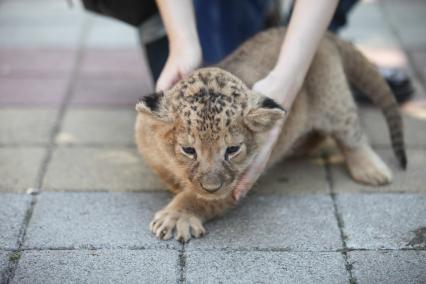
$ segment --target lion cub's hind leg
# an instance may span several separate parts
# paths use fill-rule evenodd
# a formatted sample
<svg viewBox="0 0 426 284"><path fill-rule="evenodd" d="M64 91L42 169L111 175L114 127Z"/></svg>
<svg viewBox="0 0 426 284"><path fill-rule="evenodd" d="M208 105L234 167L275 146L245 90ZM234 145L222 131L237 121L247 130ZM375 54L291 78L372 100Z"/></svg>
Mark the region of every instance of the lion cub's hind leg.
<svg viewBox="0 0 426 284"><path fill-rule="evenodd" d="M341 147L345 157L348 168L352 177L357 181L364 184L373 185L382 185L389 184L392 180L392 175L391 171L388 167L382 160L374 151L369 144L366 143L354 148L344 145Z"/></svg>
<svg viewBox="0 0 426 284"><path fill-rule="evenodd" d="M365 184L374 186L387 184L392 181L392 175L391 171L381 158L375 152L370 145L366 136L361 127L356 107L351 97L349 97L347 102L339 105L339 109L332 109L325 115L326 119L318 120L323 122L322 128L336 140L343 154L349 172L355 181ZM347 96L351 96L350 92Z"/></svg>
<svg viewBox="0 0 426 284"><path fill-rule="evenodd" d="M355 181L369 185L382 185L390 183L392 180L392 175L391 171L381 158L375 152L370 145L367 138L360 125L358 115L355 107L334 114L337 115L335 120L329 122L332 127L331 132L328 128L329 133L337 142L343 154L349 172ZM332 114L328 114L329 118Z"/></svg>
<svg viewBox="0 0 426 284"><path fill-rule="evenodd" d="M350 173L354 180L361 183L371 185L381 185L390 183L392 179L392 173L388 167L374 151L369 144L366 136L361 127L358 115L357 108L352 96L341 62L335 57L330 57L333 68L322 69L318 67L312 70L313 76L323 79L320 82L313 80L307 84L316 84L309 86L311 90L315 90L315 94L311 95L312 103L312 118L314 129L330 135L335 138L341 149Z"/></svg>
<svg viewBox="0 0 426 284"><path fill-rule="evenodd" d="M369 185L382 185L390 183L392 180L392 175L391 171L381 158L377 155L368 142L368 140L364 132L361 127L356 107L349 102L350 107L337 111L333 114L329 113L327 117L336 117L329 122L332 127L330 133L336 140L340 148L345 159L346 164L351 175L355 181Z"/></svg>

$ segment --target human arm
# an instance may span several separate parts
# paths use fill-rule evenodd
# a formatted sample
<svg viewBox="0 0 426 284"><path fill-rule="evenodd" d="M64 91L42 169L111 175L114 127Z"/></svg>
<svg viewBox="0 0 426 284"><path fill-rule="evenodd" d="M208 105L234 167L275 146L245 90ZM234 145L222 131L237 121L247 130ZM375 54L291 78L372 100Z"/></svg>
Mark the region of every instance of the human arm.
<svg viewBox="0 0 426 284"><path fill-rule="evenodd" d="M156 91L166 90L183 77L201 65L202 58L202 54L197 32L196 27L194 11L192 0L155 0L159 8L162 20L165 27L169 43L169 54L165 65L156 84Z"/></svg>
<svg viewBox="0 0 426 284"><path fill-rule="evenodd" d="M306 0L296 0L293 12L280 52L278 60L275 66L267 76L254 84L253 89L254 90L272 98L284 107L285 110L289 110L300 89L316 51L325 32L331 20L339 0L320 0L316 1ZM234 192L234 196L237 200L248 191L264 170L275 143L278 139L283 122L279 122L277 126L272 129L268 141L262 147L256 158L243 175L238 183Z"/></svg>
<svg viewBox="0 0 426 284"><path fill-rule="evenodd" d="M254 85L253 89L262 93L272 98L282 105L285 109L289 109L302 85L307 72L321 40L331 20L339 0L320 0L316 1L304 0L296 0L294 9L280 52L278 60L275 66L269 74Z"/></svg>

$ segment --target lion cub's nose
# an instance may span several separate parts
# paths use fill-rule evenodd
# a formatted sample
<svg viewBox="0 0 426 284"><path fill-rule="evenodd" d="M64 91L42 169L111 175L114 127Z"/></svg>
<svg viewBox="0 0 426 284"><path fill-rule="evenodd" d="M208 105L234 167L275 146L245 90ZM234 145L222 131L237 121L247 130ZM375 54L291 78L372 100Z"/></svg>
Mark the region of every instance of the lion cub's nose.
<svg viewBox="0 0 426 284"><path fill-rule="evenodd" d="M222 182L219 177L211 176L203 176L205 177L201 178L200 183L203 189L211 193L218 191L222 186L223 183Z"/></svg>

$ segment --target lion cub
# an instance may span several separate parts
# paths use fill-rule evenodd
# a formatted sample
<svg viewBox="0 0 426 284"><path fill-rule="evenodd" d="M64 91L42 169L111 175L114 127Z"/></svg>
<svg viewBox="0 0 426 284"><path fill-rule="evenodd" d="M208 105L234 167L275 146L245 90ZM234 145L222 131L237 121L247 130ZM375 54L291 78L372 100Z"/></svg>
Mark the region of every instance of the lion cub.
<svg viewBox="0 0 426 284"><path fill-rule="evenodd" d="M174 230L177 241L187 242L192 236L197 238L205 235L204 222L221 214L235 203L232 192L237 181L268 136L268 131L280 120L286 117L280 136L273 150L268 166L292 154L306 137L315 132L333 137L341 148L351 175L357 182L373 185L388 184L392 179L391 171L370 146L360 126L356 107L349 88L348 81L368 95L382 110L389 125L393 149L401 164L405 168L406 162L401 119L397 104L385 82L370 63L351 45L329 34L325 36L313 61L302 88L287 116L283 109L272 100L250 89L253 83L267 75L276 62L285 30L281 28L266 31L249 40L216 67L199 69L179 82L171 90L143 97L137 105L136 139L138 147L147 162L176 195L166 207L156 213L149 227L157 237L164 240L171 238Z"/></svg>

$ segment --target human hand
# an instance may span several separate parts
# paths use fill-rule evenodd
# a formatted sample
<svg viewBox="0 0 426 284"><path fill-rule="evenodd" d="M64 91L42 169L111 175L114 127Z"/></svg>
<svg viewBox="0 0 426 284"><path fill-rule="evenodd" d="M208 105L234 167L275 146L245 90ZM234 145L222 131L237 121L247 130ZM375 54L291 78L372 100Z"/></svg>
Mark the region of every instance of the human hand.
<svg viewBox="0 0 426 284"><path fill-rule="evenodd" d="M237 201L243 197L244 197L264 171L270 156L273 148L279 137L284 120L280 120L275 127L271 129L269 134L268 139L265 144L261 146L261 148L259 152L240 178L233 192L233 196L235 201Z"/></svg>
<svg viewBox="0 0 426 284"><path fill-rule="evenodd" d="M178 81L190 73L195 69L200 66L202 61L201 50L199 46L195 43L191 43L192 47L180 48L172 48L167 60L165 66L162 71L156 84L156 91L162 91L166 90L170 88Z"/></svg>
<svg viewBox="0 0 426 284"><path fill-rule="evenodd" d="M259 153L256 155L251 163L240 178L233 193L234 198L236 201L245 196L259 177L264 172L273 148L279 137L284 121L285 120L281 120L269 131L268 140L261 147ZM266 95L281 104L285 101L290 101L284 95L283 89L275 73L271 72L268 76L254 84L253 90L259 93ZM286 105L285 109L288 109Z"/></svg>
<svg viewBox="0 0 426 284"><path fill-rule="evenodd" d="M182 0L178 1L172 0L155 0L159 9L162 20L166 30L169 43L169 55L165 65L156 84L156 91L163 91L168 89L179 80L201 65L202 59L202 54L195 22L194 9L192 0Z"/></svg>
<svg viewBox="0 0 426 284"><path fill-rule="evenodd" d="M263 79L257 82L253 87L254 90L268 96L273 99L287 110L289 110L302 85L310 65L321 40L330 22L336 8L338 0L311 1L307 0L301 0L296 2L280 52L278 60L272 71ZM276 127L272 129L268 141L262 147L260 151L252 163L240 179L234 191L234 197L236 200L245 195L250 188L261 174L265 168L273 147L278 139L281 128L284 122L280 122ZM310 21L306 21L307 15L309 15Z"/></svg>

